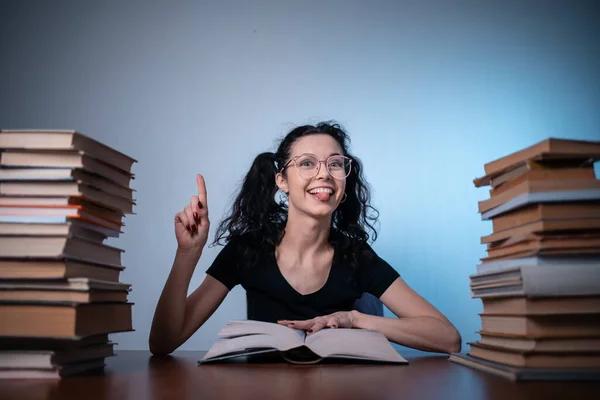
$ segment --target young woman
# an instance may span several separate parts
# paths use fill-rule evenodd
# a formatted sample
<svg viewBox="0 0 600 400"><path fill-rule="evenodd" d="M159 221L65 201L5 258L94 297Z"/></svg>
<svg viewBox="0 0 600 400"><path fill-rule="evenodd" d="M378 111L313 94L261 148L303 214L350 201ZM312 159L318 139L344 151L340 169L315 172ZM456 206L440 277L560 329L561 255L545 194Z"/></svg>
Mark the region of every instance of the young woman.
<svg viewBox="0 0 600 400"><path fill-rule="evenodd" d="M371 234L376 238L374 223L377 213L370 205L370 196L359 159L348 154L348 135L337 124L322 123L295 128L282 140L276 153L263 153L257 156L246 177L229 216L223 220L216 233L215 243L227 243L211 265L203 282L191 295L187 296L190 280L208 238L209 226L207 195L203 176L197 175L198 194L191 197L190 204L175 216L175 230L178 246L173 265L155 311L149 342L151 353L167 354L179 347L210 317L233 287L240 283L246 290L248 319L276 322L312 333L324 328L355 328L381 331L390 341L422 350L450 353L460 351L461 337L449 320L407 285L395 270L377 255L367 243ZM353 304L365 291L379 298L398 318L389 318L363 314L353 309Z"/></svg>

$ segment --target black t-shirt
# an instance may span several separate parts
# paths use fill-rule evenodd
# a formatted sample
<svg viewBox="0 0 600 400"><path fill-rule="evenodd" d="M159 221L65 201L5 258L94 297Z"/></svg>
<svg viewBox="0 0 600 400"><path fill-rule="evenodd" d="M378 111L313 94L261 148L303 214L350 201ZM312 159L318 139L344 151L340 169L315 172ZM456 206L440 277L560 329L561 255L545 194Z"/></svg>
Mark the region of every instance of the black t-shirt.
<svg viewBox="0 0 600 400"><path fill-rule="evenodd" d="M240 283L247 292L247 318L260 321L275 322L282 319L293 320L303 320L340 311L351 311L355 302L365 291L379 298L385 291L399 276L398 272L382 259L369 246L366 250L370 253L369 262L363 262L356 271L342 261L339 253L334 245L334 256L328 279L322 288L315 292L305 295L298 293L281 274L274 255L274 249L264 252L259 259L257 265L250 267L246 266L238 249L241 239L237 238L231 241L223 248L206 272L222 283L230 290Z"/></svg>

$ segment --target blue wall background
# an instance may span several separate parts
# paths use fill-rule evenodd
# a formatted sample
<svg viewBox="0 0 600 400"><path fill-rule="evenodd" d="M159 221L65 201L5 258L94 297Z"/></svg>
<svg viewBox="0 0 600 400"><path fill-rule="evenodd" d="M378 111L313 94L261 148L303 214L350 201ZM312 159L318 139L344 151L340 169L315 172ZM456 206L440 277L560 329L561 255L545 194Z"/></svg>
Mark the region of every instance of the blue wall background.
<svg viewBox="0 0 600 400"><path fill-rule="evenodd" d="M487 190L473 188L472 179L483 174L483 164L549 137L600 139L600 13L595 1L327 1L99 1L0 1L0 128L67 128L79 130L140 160L136 166L137 214L127 218L124 236L110 243L125 249L123 281L133 284L135 332L113 336L121 349L145 349L155 305L169 271L176 246L172 225L173 215L185 206L196 189L194 177L198 171L206 176L213 228L221 218L238 183L259 151L273 150L274 140L298 124L334 119L345 125L352 137L352 149L363 161L374 195L373 202L380 212L380 237L373 247L402 274L405 280L454 322L467 342L478 338L480 302L470 298L468 280L484 250L478 239L491 231L491 223L480 221L476 202L487 197ZM213 317L182 348L207 349L220 328L228 319L245 317L244 291L237 287ZM189 290L199 285L219 248L206 249Z"/></svg>

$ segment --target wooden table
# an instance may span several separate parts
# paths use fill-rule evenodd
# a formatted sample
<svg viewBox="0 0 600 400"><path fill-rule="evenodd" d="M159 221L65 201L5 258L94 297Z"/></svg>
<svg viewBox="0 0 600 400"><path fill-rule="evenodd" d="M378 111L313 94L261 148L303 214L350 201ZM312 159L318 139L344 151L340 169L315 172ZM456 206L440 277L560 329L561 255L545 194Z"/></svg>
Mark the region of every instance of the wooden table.
<svg viewBox="0 0 600 400"><path fill-rule="evenodd" d="M325 399L494 399L571 399L575 400L600 398L600 382L561 383L557 382L514 382L449 362L446 356L415 354L403 354L411 365L370 365L334 364L302 366L281 363L196 365L205 352L177 352L174 356L152 357L148 351L120 351L116 357L108 358L105 372L59 380L0 381L0 399L115 399L220 399L271 399L302 400Z"/></svg>

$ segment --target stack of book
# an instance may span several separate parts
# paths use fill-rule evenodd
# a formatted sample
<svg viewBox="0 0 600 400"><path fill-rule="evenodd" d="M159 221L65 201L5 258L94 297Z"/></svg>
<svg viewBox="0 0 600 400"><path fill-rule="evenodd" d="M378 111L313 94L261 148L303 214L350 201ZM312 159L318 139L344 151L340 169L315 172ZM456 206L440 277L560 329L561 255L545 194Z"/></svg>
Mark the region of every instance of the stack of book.
<svg viewBox="0 0 600 400"><path fill-rule="evenodd" d="M487 245L487 255L476 268L478 272L470 277L471 295L483 301L482 324L479 341L470 344L469 354L452 354L450 360L514 379L560 379L569 380L600 379L600 183L594 171L594 162L600 159L600 142L549 139L485 165L486 176L473 180L476 187L491 186L489 199L479 202L479 210L483 220L492 220L494 233L481 238L481 243Z"/></svg>
<svg viewBox="0 0 600 400"><path fill-rule="evenodd" d="M123 267L121 261L123 250L104 244L106 238L117 238L122 231L124 214L132 214L135 203L130 183L133 176L131 168L135 160L82 134L73 131L21 130L1 130L0 135L0 378L60 377L105 367L105 358L114 355L112 342L108 338L108 333L132 331L132 305L127 299L131 286L118 280Z"/></svg>

